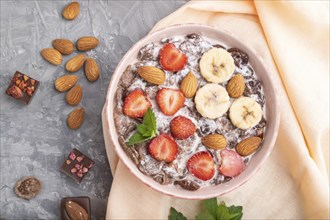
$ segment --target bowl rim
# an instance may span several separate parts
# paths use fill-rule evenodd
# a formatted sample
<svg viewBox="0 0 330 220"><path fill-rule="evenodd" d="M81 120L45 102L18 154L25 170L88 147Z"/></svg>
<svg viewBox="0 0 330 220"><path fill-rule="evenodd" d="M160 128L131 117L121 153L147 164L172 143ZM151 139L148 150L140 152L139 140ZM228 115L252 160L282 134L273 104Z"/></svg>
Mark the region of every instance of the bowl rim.
<svg viewBox="0 0 330 220"><path fill-rule="evenodd" d="M217 193L196 196L193 192L189 195L184 195L176 193L172 193L170 189L166 190L163 189L164 185L162 185L137 169L131 169L129 162L121 157L123 156L130 160L131 160L123 150L121 145L117 146L114 140L114 133L117 133L117 129L111 130L111 122L114 122L113 114L109 114L109 109L115 107L110 105L109 99L114 99L115 91L113 96L109 97L112 90L117 89L118 84L114 86L114 80L119 73L119 70L127 58L131 55L132 51L138 47L144 41L148 38L151 38L165 32L169 32L178 28L191 28L193 33L195 28L200 28L220 33L222 35L226 35L233 40L243 45L255 55L257 62L261 65L263 69L267 70L264 60L262 58L254 49L248 46L230 32L229 31L220 29L216 26L193 23L188 23L184 24L177 24L168 26L157 30L150 34L148 34L135 43L125 54L117 65L113 73L108 87L105 104L105 117L108 134L110 138L110 142L113 146L118 157L125 165L132 174L146 185L155 190L169 196L185 199L194 199L198 200L202 199L206 199L223 195L229 193L247 182L250 178L256 174L272 152L278 134L280 122L279 99L279 94L275 91L278 91L278 86L274 76L268 71L264 73L269 78L270 84L270 89L274 99L272 106L276 114L274 121L274 131L272 136L270 137L268 149L255 168L239 183ZM170 36L175 36L175 34L171 34ZM202 188L208 188L207 186ZM148 178L143 178L143 176ZM223 185L220 184L216 186ZM182 190L189 191L184 189Z"/></svg>

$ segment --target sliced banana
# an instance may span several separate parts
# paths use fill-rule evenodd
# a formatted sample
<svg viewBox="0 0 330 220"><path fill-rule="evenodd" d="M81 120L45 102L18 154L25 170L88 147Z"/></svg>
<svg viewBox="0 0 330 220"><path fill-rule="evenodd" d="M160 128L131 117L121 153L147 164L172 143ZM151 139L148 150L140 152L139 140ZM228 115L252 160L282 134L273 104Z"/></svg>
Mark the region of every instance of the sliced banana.
<svg viewBox="0 0 330 220"><path fill-rule="evenodd" d="M253 127L259 123L262 117L262 109L260 105L253 99L249 97L241 97L233 102L231 106L229 112L230 110L229 116L231 120L232 123L237 127L242 129L246 129L251 128Z"/></svg>
<svg viewBox="0 0 330 220"><path fill-rule="evenodd" d="M235 68L234 60L230 54L226 50L219 48L213 48L203 54L199 63L201 74L208 82L216 83L220 83L228 81L231 77L234 72Z"/></svg>
<svg viewBox="0 0 330 220"><path fill-rule="evenodd" d="M212 119L218 118L222 116L228 109L230 105L229 96L225 88L217 84L209 83L200 88L197 92L195 98L195 103L197 111L204 117L206 117Z"/></svg>

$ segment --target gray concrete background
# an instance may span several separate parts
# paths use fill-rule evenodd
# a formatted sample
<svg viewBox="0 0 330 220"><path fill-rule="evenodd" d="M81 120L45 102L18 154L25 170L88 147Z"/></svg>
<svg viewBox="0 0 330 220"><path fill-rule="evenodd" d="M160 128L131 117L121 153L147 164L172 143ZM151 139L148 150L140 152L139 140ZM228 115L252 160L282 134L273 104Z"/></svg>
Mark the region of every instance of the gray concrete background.
<svg viewBox="0 0 330 220"><path fill-rule="evenodd" d="M120 59L133 44L148 33L155 23L184 4L187 0L139 1L80 1L81 9L79 16L73 21L64 20L61 16L62 9L70 1L5 1L1 0L1 65L0 74L1 146L0 150L1 167L0 190L1 201L0 208L0 219L59 219L60 213L59 205L62 197L77 196L87 196L91 197L93 219L101 219L105 216L107 200L112 180L111 173L106 155L101 124L101 113L111 75ZM100 41L100 45L94 50L87 52L87 55L96 59L101 69L100 79L94 83L88 83L81 69L75 73L79 78L78 83L84 87L83 98L79 106L83 106L86 111L86 118L81 128L75 132L66 127L66 116L75 108L65 103L65 94L56 92L54 88L54 79L66 73L64 65L76 52L68 56L63 56L63 63L59 66L54 66L45 61L40 55L40 50L47 47L51 47L51 40L58 38L68 38L75 42L78 38L87 35L95 35ZM40 86L31 103L27 107L4 94L12 75L17 70L23 72L40 81ZM59 168L65 157L75 147L96 161L95 166L80 184L75 183L72 179L59 172ZM26 175L36 176L42 183L42 189L40 194L32 200L28 201L16 197L13 188L17 180Z"/></svg>

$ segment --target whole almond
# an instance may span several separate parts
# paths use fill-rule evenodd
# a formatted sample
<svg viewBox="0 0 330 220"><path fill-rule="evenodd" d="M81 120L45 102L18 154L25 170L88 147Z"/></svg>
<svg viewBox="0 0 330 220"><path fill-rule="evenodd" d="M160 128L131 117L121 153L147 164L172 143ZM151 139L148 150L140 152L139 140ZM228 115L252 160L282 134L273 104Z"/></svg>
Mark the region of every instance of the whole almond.
<svg viewBox="0 0 330 220"><path fill-rule="evenodd" d="M90 50L94 48L99 44L99 40L96 38L92 36L84 36L86 37L82 37L79 39L78 40L76 44L77 45L77 49L80 51L85 51Z"/></svg>
<svg viewBox="0 0 330 220"><path fill-rule="evenodd" d="M52 46L62 54L64 55L68 55L72 53L74 49L74 45L70 40L66 39L56 39L52 41Z"/></svg>
<svg viewBox="0 0 330 220"><path fill-rule="evenodd" d="M68 90L74 86L78 79L78 77L74 75L65 75L55 80L55 88L60 92L64 92Z"/></svg>
<svg viewBox="0 0 330 220"><path fill-rule="evenodd" d="M67 122L68 127L72 129L78 129L81 125L83 122L85 117L85 113L84 108L80 107L75 109L68 115Z"/></svg>
<svg viewBox="0 0 330 220"><path fill-rule="evenodd" d="M62 61L62 56L60 52L55 49L51 48L46 48L41 50L41 56L46 60L52 64L56 65L60 65Z"/></svg>
<svg viewBox="0 0 330 220"><path fill-rule="evenodd" d="M80 11L80 6L78 2L73 2L69 4L63 9L62 14L63 17L68 20L72 20L76 18L78 15Z"/></svg>
<svg viewBox="0 0 330 220"><path fill-rule="evenodd" d="M82 87L79 85L77 85L75 86L69 90L69 91L66 95L66 102L71 105L75 105L79 104L79 101L80 103L82 97L83 91Z"/></svg>
<svg viewBox="0 0 330 220"><path fill-rule="evenodd" d="M84 54L81 54L77 55L71 58L66 64L66 70L70 72L75 72L79 70L83 65L86 59L86 55Z"/></svg>
<svg viewBox="0 0 330 220"><path fill-rule="evenodd" d="M224 149L226 147L227 143L226 139L223 135L217 134L209 134L211 135L204 136L202 139L202 144L211 149L217 150L220 149Z"/></svg>
<svg viewBox="0 0 330 220"><path fill-rule="evenodd" d="M245 88L245 81L244 77L240 74L238 74L231 78L231 79L228 83L226 88L229 95L234 98L238 98L243 95Z"/></svg>
<svg viewBox="0 0 330 220"><path fill-rule="evenodd" d="M157 85L160 85L164 83L166 78L165 74L162 70L157 68L153 66L141 66L143 67L139 67L137 71L140 77L142 78L149 83Z"/></svg>
<svg viewBox="0 0 330 220"><path fill-rule="evenodd" d="M247 156L251 154L256 151L259 147L262 141L263 140L259 137L252 137L245 139L239 143L236 147L236 152L242 156Z"/></svg>
<svg viewBox="0 0 330 220"><path fill-rule="evenodd" d="M96 61L92 58L88 58L85 63L85 74L87 78L90 82L92 82L96 81L99 77L99 67Z"/></svg>
<svg viewBox="0 0 330 220"><path fill-rule="evenodd" d="M88 214L87 212L82 206L75 202L71 201L67 201L65 204L65 210L68 215L69 216L71 220L88 220Z"/></svg>
<svg viewBox="0 0 330 220"><path fill-rule="evenodd" d="M198 83L197 79L193 73L191 72L189 72L183 79L181 83L181 84L180 88L186 98L191 98L195 95L198 88Z"/></svg>

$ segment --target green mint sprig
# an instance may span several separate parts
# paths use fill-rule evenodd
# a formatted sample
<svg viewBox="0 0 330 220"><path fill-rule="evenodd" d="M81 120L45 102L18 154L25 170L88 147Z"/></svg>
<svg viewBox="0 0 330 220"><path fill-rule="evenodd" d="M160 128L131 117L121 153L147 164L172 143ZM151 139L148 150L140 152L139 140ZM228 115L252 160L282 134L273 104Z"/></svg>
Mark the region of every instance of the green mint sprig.
<svg viewBox="0 0 330 220"><path fill-rule="evenodd" d="M225 203L223 202L218 205L217 203L217 199L215 198L211 198L213 199L204 200L203 202L204 210L195 217L195 220L241 220L243 215L243 211L242 213L243 207L241 206L233 206L227 207ZM178 212L175 208L171 207L170 209L170 213L168 217L168 220L187 220L187 219L182 213Z"/></svg>
<svg viewBox="0 0 330 220"><path fill-rule="evenodd" d="M137 130L129 139L127 143L128 146L132 146L132 145L140 143L153 138L157 136L156 120L154 112L149 107L143 118L143 123L141 124L136 124Z"/></svg>

